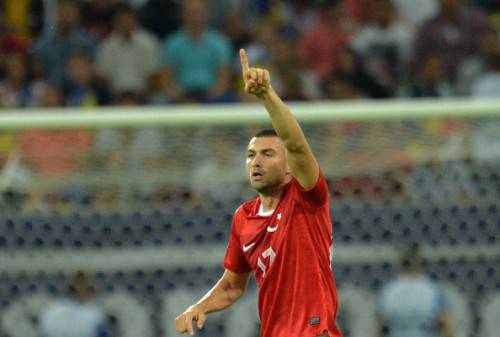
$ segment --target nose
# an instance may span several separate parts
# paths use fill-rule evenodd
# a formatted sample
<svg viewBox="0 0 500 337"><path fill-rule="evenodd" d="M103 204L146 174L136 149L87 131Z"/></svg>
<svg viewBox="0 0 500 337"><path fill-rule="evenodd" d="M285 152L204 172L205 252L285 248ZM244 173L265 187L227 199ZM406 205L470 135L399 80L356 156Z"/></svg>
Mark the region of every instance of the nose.
<svg viewBox="0 0 500 337"><path fill-rule="evenodd" d="M252 158L251 162L251 166L254 167L260 167L261 165L261 156L258 154L257 154Z"/></svg>

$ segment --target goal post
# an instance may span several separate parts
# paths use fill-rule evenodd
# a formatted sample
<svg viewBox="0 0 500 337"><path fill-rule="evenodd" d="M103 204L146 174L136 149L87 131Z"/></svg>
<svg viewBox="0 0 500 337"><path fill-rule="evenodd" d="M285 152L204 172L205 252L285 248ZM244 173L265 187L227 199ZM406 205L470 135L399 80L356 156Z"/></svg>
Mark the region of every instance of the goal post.
<svg viewBox="0 0 500 337"><path fill-rule="evenodd" d="M257 103L242 104L168 106L156 107L106 107L95 109L64 108L26 109L4 109L0 115L0 130L24 129L91 128L118 127L118 128L165 127L235 126L240 125L270 123L262 105ZM429 100L431 99L372 100L348 102L334 102L288 103L296 117L303 123L310 124L341 122L359 122L409 120L418 120L434 118L498 118L500 114L500 99L474 99L463 99Z"/></svg>

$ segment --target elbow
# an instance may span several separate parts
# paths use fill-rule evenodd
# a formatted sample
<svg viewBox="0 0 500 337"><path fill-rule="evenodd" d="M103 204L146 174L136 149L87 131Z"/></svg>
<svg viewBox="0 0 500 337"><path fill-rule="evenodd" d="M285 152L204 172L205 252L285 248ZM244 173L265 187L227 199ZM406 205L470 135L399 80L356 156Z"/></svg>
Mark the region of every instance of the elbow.
<svg viewBox="0 0 500 337"><path fill-rule="evenodd" d="M224 287L224 291L226 300L230 303L228 304L232 304L235 302L242 296L245 291L246 286L241 286L238 284L232 284L229 282L227 282Z"/></svg>
<svg viewBox="0 0 500 337"><path fill-rule="evenodd" d="M234 289L229 290L228 295L230 302L233 303L235 302L244 294L245 290L245 289L238 288L234 288Z"/></svg>

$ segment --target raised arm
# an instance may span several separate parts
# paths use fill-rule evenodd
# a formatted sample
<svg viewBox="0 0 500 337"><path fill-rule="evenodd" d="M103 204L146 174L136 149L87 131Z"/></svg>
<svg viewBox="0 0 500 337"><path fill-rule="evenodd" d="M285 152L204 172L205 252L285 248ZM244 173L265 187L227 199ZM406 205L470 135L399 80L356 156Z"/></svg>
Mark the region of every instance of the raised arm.
<svg viewBox="0 0 500 337"><path fill-rule="evenodd" d="M269 72L266 69L250 68L246 52L242 49L240 52L240 56L245 87L245 91L258 97L264 105L270 117L274 129L283 142L287 153L287 160L292 174L303 188L308 189L314 187L317 181L319 173L319 165L299 124L289 109L272 88Z"/></svg>
<svg viewBox="0 0 500 337"><path fill-rule="evenodd" d="M193 321L197 321L197 325L198 329L202 329L206 320L206 315L212 312L215 312L223 310L235 303L242 295L246 289L250 275L250 273L237 274L226 269L222 277L208 293L195 304L186 309L187 310L175 319L177 331L181 333L189 332L191 336L194 335Z"/></svg>

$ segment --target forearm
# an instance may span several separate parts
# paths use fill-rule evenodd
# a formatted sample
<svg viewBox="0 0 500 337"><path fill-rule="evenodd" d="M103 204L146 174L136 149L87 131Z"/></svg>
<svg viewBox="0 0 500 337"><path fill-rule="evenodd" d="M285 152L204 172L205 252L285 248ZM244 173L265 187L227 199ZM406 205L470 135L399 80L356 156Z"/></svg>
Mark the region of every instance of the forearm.
<svg viewBox="0 0 500 337"><path fill-rule="evenodd" d="M283 142L288 151L293 152L299 152L307 146L307 142L302 130L298 122L289 109L273 89L270 86L268 92L263 94L260 98L269 114L274 129Z"/></svg>
<svg viewBox="0 0 500 337"><path fill-rule="evenodd" d="M217 312L223 310L227 308L237 301L240 298L244 291L243 289L232 287L231 285L227 280L221 279L215 285L207 294L198 301L195 305L201 307L205 313Z"/></svg>

